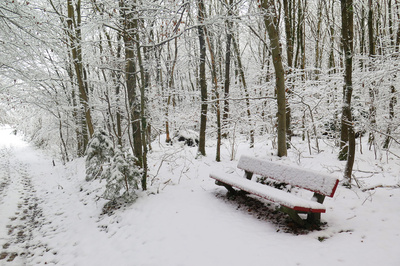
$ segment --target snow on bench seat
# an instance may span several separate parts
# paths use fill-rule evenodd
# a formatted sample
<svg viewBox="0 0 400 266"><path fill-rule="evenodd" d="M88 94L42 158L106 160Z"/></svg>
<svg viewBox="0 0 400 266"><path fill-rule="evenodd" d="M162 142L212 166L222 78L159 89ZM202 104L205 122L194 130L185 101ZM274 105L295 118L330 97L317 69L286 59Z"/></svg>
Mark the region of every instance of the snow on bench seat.
<svg viewBox="0 0 400 266"><path fill-rule="evenodd" d="M281 182L309 190L325 196L333 197L339 182L338 179L329 175L313 171L292 166L285 165L248 156L241 156L237 166L240 169L249 172Z"/></svg>
<svg viewBox="0 0 400 266"><path fill-rule="evenodd" d="M210 174L210 177L223 183L230 185L235 188L243 190L260 197L297 211L302 212L325 213L326 210L324 206L316 201L300 198L294 195L278 189L269 186L254 182L250 180L231 175Z"/></svg>

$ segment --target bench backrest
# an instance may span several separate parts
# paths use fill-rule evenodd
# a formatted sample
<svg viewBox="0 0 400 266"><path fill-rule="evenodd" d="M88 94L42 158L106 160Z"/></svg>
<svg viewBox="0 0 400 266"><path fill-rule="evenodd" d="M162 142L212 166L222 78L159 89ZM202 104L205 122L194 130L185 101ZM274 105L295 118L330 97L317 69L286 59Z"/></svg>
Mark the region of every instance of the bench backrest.
<svg viewBox="0 0 400 266"><path fill-rule="evenodd" d="M306 169L281 164L274 162L263 160L254 157L242 156L241 157L238 163L238 168L252 173L273 179L277 181L312 191L326 196L333 197L334 194L338 185L339 180L329 175L320 173Z"/></svg>

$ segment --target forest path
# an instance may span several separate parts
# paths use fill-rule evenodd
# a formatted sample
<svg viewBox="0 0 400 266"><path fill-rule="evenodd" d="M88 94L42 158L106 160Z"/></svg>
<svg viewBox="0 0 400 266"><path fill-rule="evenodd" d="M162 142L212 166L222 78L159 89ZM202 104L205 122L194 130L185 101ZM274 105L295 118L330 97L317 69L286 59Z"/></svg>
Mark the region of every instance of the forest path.
<svg viewBox="0 0 400 266"><path fill-rule="evenodd" d="M113 265L122 257L117 249L110 254L106 253L118 246L120 241L110 239L111 235L107 234L106 230L113 217L101 217L101 208L102 204L94 192L98 187L84 186L91 184L81 182L85 174L84 160L76 160L67 167L55 160L48 154L30 145L20 135L15 135L10 127L0 127L0 266L45 265ZM102 243L100 249L97 243Z"/></svg>
<svg viewBox="0 0 400 266"><path fill-rule="evenodd" d="M0 203L1 207L0 226L0 265L26 265L26 262L30 257L39 255L50 251L47 247L34 239L34 237L45 220L42 214L42 210L40 206L40 201L36 195L36 191L31 181L32 179L29 173L29 166L16 157L14 147L0 147Z"/></svg>

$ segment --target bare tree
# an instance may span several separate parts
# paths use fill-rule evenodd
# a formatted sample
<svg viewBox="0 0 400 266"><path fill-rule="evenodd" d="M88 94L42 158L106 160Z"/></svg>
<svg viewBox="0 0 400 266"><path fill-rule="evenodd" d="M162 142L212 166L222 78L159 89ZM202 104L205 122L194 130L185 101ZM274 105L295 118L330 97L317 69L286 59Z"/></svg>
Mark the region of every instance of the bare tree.
<svg viewBox="0 0 400 266"><path fill-rule="evenodd" d="M285 83L284 70L282 62L281 50L279 38L279 33L278 29L276 9L273 0L262 0L262 7L265 13L264 16L264 21L269 37L271 45L272 55L272 59L275 71L276 87L277 98L278 104L278 110L277 114L278 118L278 157L287 156L286 133L286 104Z"/></svg>
<svg viewBox="0 0 400 266"><path fill-rule="evenodd" d="M354 8L352 0L341 0L342 20L342 42L345 59L344 87L343 90L343 100L341 124L341 138L339 158L342 160L347 157L347 161L344 174L350 186L351 182L351 177L355 156L355 137L354 126L352 118L351 104L353 89L352 78L353 56L353 16Z"/></svg>
<svg viewBox="0 0 400 266"><path fill-rule="evenodd" d="M198 18L199 22L198 31L199 44L200 54L199 75L199 79L201 95L201 104L200 125L199 144L198 149L198 153L204 156L206 155L205 147L206 133L207 111L208 107L207 100L207 91L206 68L206 49L205 28L204 21L206 14L204 2L203 0L197 0L198 10Z"/></svg>
<svg viewBox="0 0 400 266"><path fill-rule="evenodd" d="M136 68L136 55L135 51L136 43L137 19L134 12L136 7L129 5L124 1L120 1L120 7L122 20L122 24L126 27L123 30L123 37L125 49L125 76L126 88L128 96L129 105L133 140L133 152L138 161L137 164L142 167L143 147L141 132L140 107L140 103L138 99Z"/></svg>
<svg viewBox="0 0 400 266"><path fill-rule="evenodd" d="M84 117L86 119L81 119L82 124L81 126L83 139L82 150L77 152L82 156L85 150L88 143L88 139L93 135L94 131L94 127L92 122L92 118L91 111L89 105L88 87L86 75L87 75L82 58L82 47L81 24L81 0L76 1L75 8L73 4L72 0L67 0L68 16L67 22L68 26L69 47L71 52L71 57L74 70L77 81L79 92L79 100L83 107Z"/></svg>
<svg viewBox="0 0 400 266"><path fill-rule="evenodd" d="M222 120L222 126L225 127L227 126L229 117L229 106L230 84L230 72L231 58L231 54L232 30L233 24L231 16L232 16L233 0L226 0L227 4L228 12L228 16L226 22L226 41L225 62L225 66L224 89L224 104ZM229 133L225 132L221 135L225 138L228 134Z"/></svg>

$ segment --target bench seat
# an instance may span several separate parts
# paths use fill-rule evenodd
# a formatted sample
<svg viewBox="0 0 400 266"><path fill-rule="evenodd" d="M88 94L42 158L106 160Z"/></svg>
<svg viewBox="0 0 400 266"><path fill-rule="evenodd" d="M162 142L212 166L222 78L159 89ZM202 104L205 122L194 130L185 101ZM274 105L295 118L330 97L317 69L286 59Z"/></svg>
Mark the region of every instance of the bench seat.
<svg viewBox="0 0 400 266"><path fill-rule="evenodd" d="M285 165L281 163L264 160L258 158L242 155L237 166L238 168L243 170L252 174L268 177L277 181L281 182L305 189L330 197L334 195L339 182L339 180L329 175L303 168L293 166Z"/></svg>
<svg viewBox="0 0 400 266"><path fill-rule="evenodd" d="M212 178L223 183L258 196L267 200L278 204L294 210L300 212L325 213L326 210L324 205L315 201L297 197L297 196L275 188L258 183L252 181L247 179L231 175L225 175L211 173L210 176Z"/></svg>

